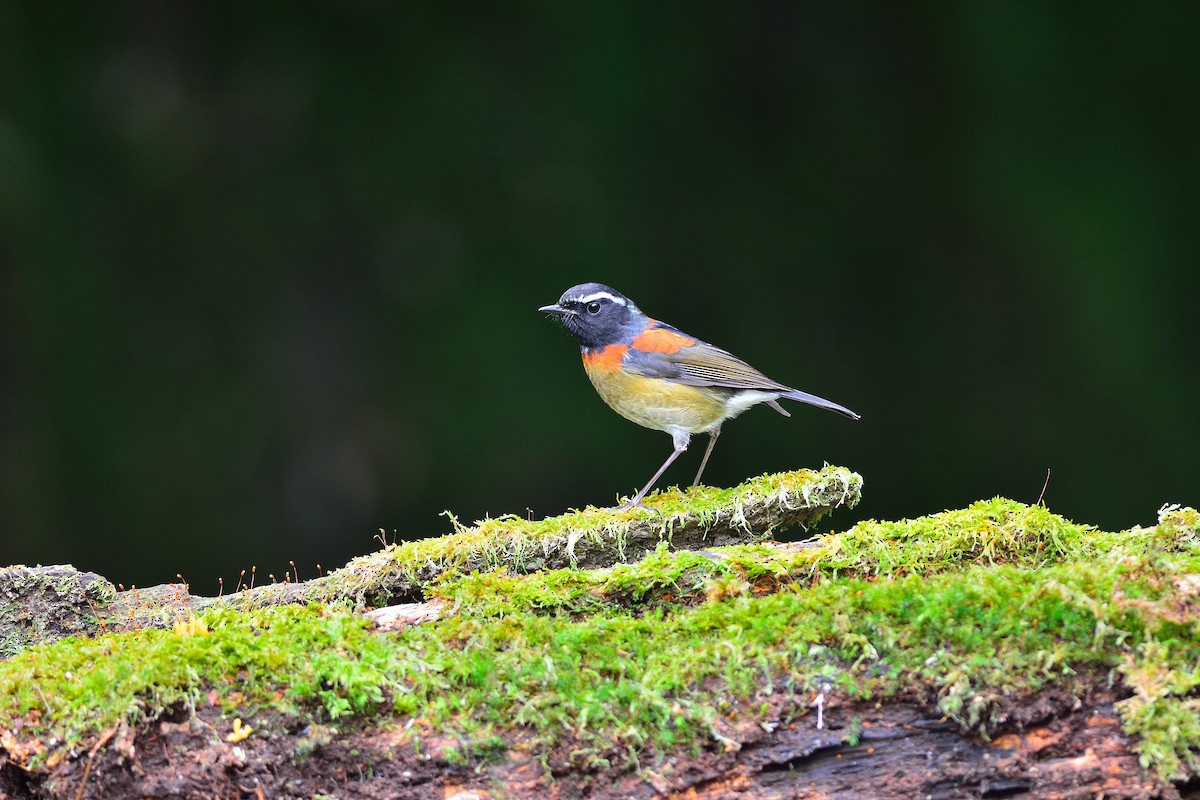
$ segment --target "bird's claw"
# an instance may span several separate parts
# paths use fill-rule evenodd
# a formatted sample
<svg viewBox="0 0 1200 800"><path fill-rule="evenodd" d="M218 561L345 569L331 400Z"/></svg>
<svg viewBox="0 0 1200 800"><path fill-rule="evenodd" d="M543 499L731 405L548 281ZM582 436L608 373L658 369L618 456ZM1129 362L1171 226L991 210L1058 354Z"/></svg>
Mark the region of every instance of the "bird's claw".
<svg viewBox="0 0 1200 800"><path fill-rule="evenodd" d="M617 512L628 511L637 508L660 516L664 516L663 512L659 509L648 506L639 498L635 500L628 500L616 508Z"/></svg>

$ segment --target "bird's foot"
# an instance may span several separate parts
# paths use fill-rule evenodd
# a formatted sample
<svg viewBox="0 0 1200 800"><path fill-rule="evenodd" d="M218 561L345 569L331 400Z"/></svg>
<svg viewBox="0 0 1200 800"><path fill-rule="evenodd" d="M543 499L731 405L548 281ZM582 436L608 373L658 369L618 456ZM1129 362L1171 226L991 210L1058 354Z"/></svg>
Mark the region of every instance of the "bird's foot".
<svg viewBox="0 0 1200 800"><path fill-rule="evenodd" d="M664 513L660 510L646 505L641 498L635 497L618 506L615 510L619 512L631 510L637 508L657 515L661 517Z"/></svg>

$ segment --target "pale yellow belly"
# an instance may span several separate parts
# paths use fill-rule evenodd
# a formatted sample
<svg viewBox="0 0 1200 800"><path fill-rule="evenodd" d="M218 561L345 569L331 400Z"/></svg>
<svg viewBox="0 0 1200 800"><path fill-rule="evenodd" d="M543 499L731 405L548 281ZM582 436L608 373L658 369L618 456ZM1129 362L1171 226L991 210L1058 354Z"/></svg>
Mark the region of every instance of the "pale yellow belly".
<svg viewBox="0 0 1200 800"><path fill-rule="evenodd" d="M647 428L665 431L681 430L696 433L712 430L722 422L726 415L725 393L717 388L686 386L630 374L591 368L585 363L587 373L600 396L611 408L627 419Z"/></svg>

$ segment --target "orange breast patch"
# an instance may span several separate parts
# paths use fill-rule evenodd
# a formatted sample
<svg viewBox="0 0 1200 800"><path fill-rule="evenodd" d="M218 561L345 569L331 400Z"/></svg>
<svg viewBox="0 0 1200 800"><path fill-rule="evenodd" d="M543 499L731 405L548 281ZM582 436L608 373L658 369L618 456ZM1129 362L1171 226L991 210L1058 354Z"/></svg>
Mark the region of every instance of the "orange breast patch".
<svg viewBox="0 0 1200 800"><path fill-rule="evenodd" d="M632 345L635 349L645 352L657 352L667 354L677 354L682 348L696 344L695 340L675 331L659 328L649 328L641 333L633 340Z"/></svg>
<svg viewBox="0 0 1200 800"><path fill-rule="evenodd" d="M582 357L587 371L598 370L604 372L615 372L620 369L621 363L628 350L628 346L623 344L614 344L595 351L584 353Z"/></svg>

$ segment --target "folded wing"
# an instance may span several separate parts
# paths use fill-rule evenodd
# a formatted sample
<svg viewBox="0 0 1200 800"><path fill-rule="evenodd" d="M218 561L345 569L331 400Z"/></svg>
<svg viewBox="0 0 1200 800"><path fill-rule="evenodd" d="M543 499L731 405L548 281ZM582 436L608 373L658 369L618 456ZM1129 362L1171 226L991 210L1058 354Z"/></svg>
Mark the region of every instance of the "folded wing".
<svg viewBox="0 0 1200 800"><path fill-rule="evenodd" d="M648 352L636 349L630 349L625 366L633 372L649 377L664 378L688 385L724 387L734 389L750 389L771 392L787 393L793 390L789 387L772 380L745 362L726 351L696 339L695 343L672 352Z"/></svg>
<svg viewBox="0 0 1200 800"><path fill-rule="evenodd" d="M675 349L671 352L646 351L631 347L625 359L625 368L637 374L655 378L663 378L688 385L777 393L782 397L833 411L853 419L859 419L859 415L849 409L820 397L778 383L727 351L698 340L692 344ZM766 403L785 416L790 416L774 399ZM675 330L662 324L663 329Z"/></svg>

